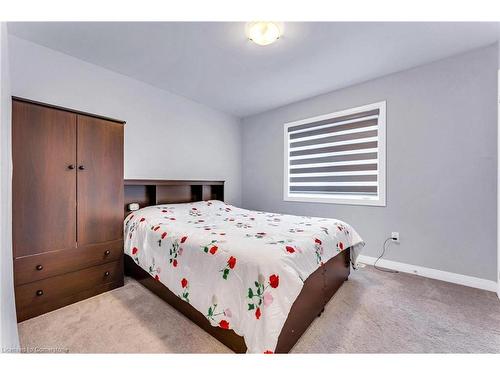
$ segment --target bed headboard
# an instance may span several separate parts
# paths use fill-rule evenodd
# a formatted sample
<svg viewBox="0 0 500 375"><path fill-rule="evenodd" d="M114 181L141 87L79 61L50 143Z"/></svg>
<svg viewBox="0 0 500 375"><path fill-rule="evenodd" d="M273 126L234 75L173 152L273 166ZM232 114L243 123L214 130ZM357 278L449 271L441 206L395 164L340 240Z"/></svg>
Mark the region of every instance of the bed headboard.
<svg viewBox="0 0 500 375"><path fill-rule="evenodd" d="M224 201L224 181L183 180L124 180L124 201L125 205L124 209L126 216L130 212L127 206L131 203L139 203L140 208L153 205L172 203L184 203L214 199Z"/></svg>

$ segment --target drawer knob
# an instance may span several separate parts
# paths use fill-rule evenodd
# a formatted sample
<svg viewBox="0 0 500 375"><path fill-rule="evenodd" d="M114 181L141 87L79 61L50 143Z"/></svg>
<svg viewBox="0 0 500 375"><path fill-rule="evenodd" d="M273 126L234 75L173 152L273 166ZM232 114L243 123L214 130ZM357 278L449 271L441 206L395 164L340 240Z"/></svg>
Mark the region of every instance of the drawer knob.
<svg viewBox="0 0 500 375"><path fill-rule="evenodd" d="M68 169L72 170L75 169L75 165L71 164L69 166L68 164Z"/></svg>
<svg viewBox="0 0 500 375"><path fill-rule="evenodd" d="M36 270L41 271L43 269L43 265L40 264L36 266Z"/></svg>
<svg viewBox="0 0 500 375"><path fill-rule="evenodd" d="M109 270L108 272L107 270L104 274L105 277L108 277L110 274Z"/></svg>
<svg viewBox="0 0 500 375"><path fill-rule="evenodd" d="M83 165L81 165L77 168L80 170L85 170L85 166Z"/></svg>
<svg viewBox="0 0 500 375"><path fill-rule="evenodd" d="M37 290L36 293L37 296L42 296L44 294L43 291L44 290Z"/></svg>
<svg viewBox="0 0 500 375"><path fill-rule="evenodd" d="M110 255L110 250L106 250L104 253L105 257L106 256Z"/></svg>

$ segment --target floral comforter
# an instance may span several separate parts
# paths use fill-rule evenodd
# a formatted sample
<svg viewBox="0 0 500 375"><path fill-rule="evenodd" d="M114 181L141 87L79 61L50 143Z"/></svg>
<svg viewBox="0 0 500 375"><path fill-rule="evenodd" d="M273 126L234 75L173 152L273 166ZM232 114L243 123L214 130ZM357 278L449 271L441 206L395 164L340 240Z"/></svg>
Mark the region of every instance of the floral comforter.
<svg viewBox="0 0 500 375"><path fill-rule="evenodd" d="M274 351L278 338L292 305L299 294L307 277L324 263L346 248L351 247L357 252L365 243L347 223L334 219L295 216L245 210L217 201L205 201L185 204L170 204L147 207L130 214L125 221L125 253L131 256L137 264L185 301L204 314L211 324L222 329L232 329L239 335L243 336L249 352L258 353L269 353Z"/></svg>

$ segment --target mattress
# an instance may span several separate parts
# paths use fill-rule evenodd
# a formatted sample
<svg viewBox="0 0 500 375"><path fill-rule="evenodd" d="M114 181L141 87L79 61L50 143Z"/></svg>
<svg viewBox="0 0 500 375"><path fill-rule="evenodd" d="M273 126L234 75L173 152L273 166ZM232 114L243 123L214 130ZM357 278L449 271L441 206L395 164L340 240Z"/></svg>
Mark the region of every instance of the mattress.
<svg viewBox="0 0 500 375"><path fill-rule="evenodd" d="M299 294L307 277L327 261L345 249L351 248L353 254L358 254L364 243L356 231L348 224L337 219L297 216L246 210L216 200L181 204L169 204L146 207L129 215L124 221L125 252L143 269L183 300L205 315L212 325L225 329L231 329L244 338L248 351L254 353L274 352L278 338L292 305Z"/></svg>

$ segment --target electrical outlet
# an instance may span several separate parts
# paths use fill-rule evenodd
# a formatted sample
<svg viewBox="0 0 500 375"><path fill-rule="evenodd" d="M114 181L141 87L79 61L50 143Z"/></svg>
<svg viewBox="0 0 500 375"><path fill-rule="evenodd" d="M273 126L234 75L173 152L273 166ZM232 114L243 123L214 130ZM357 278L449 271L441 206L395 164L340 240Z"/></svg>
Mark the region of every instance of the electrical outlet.
<svg viewBox="0 0 500 375"><path fill-rule="evenodd" d="M392 232L391 234L391 238L393 242L395 242L399 243L400 241L400 239L399 232Z"/></svg>

